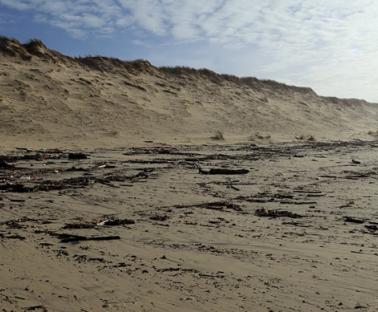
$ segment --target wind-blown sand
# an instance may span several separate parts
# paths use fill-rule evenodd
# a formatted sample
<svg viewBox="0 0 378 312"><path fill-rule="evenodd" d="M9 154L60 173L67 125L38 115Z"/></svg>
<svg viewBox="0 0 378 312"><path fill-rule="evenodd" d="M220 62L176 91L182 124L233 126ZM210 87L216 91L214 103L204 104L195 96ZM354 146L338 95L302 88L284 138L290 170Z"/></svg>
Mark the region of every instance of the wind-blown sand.
<svg viewBox="0 0 378 312"><path fill-rule="evenodd" d="M4 311L361 311L378 311L378 282L377 141L372 140L376 130L376 107L363 101L331 99L317 96L311 89L292 87L272 82L221 76L208 71L185 69L159 69L145 62L124 63L104 58L73 59L49 50L38 41L28 46L2 38L0 42L0 87L1 93L0 154L0 308ZM226 139L218 144L211 137L221 130ZM351 138L370 138L366 142Z"/></svg>

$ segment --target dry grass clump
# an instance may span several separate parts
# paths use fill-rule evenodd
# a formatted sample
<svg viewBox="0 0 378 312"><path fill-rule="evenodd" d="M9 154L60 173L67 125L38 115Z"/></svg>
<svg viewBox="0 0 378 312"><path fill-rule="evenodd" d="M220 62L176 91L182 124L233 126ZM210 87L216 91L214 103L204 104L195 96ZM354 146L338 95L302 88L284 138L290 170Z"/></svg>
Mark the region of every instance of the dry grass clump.
<svg viewBox="0 0 378 312"><path fill-rule="evenodd" d="M264 134L259 132L255 132L257 133L252 134L249 138L250 141L263 140L269 140L271 139L271 135L269 134Z"/></svg>
<svg viewBox="0 0 378 312"><path fill-rule="evenodd" d="M312 135L305 135L301 134L303 135L297 136L295 138L296 140L301 141L315 142L316 140L316 138Z"/></svg>
<svg viewBox="0 0 378 312"><path fill-rule="evenodd" d="M219 131L216 131L214 135L210 138L213 140L218 141L223 141L225 140L223 132L222 132L218 130Z"/></svg>
<svg viewBox="0 0 378 312"><path fill-rule="evenodd" d="M369 130L367 134L374 137L378 137L378 130Z"/></svg>

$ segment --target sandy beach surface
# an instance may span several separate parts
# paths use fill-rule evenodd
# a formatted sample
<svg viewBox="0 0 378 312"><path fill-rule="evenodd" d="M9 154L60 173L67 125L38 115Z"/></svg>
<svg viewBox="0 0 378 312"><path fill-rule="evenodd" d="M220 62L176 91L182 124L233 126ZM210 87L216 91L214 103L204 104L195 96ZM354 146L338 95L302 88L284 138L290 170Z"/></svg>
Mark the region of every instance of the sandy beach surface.
<svg viewBox="0 0 378 312"><path fill-rule="evenodd" d="M274 146L232 145L173 146L152 144L136 148L109 149L75 152L63 150L28 151L22 150L2 156L1 166L0 281L1 311L350 311L378 311L378 245L377 182L378 172L376 158L378 143L356 141L346 143L279 144Z"/></svg>

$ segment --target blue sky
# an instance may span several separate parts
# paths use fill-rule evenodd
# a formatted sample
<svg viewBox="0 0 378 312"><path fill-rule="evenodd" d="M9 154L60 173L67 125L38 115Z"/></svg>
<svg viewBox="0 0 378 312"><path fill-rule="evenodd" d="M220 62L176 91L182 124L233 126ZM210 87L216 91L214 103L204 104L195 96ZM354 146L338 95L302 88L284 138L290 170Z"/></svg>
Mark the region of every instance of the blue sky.
<svg viewBox="0 0 378 312"><path fill-rule="evenodd" d="M36 37L42 39L49 47L70 55L103 55L129 59L141 58L150 60L154 65L183 65L195 67L206 67L218 72L276 80L291 84L309 86L322 95L363 98L378 103L378 0L208 0L204 1L192 0L0 0L0 34L13 37L23 41Z"/></svg>

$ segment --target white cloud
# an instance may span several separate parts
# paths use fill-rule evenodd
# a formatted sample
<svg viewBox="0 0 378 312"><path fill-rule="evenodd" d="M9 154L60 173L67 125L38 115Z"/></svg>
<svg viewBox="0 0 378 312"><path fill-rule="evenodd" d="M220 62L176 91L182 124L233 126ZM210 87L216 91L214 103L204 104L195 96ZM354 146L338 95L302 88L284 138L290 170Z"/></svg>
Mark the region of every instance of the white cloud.
<svg viewBox="0 0 378 312"><path fill-rule="evenodd" d="M29 9L31 8L30 3L29 1L25 1L19 0L21 1L6 0L2 0L0 3L14 9L23 10Z"/></svg>
<svg viewBox="0 0 378 312"><path fill-rule="evenodd" d="M175 42L193 42L200 41L210 46L219 48L210 50L216 60L210 62L219 70L245 75L254 73L267 78L280 78L290 83L312 85L319 93L366 97L378 101L378 94L374 88L378 81L378 77L374 70L378 65L378 2L373 0L265 0L209 0L205 1L183 0L0 0L0 4L18 10L29 10L33 12L36 20L47 23L63 29L76 37L83 37L89 34L108 34L132 27L159 37L169 38Z"/></svg>

